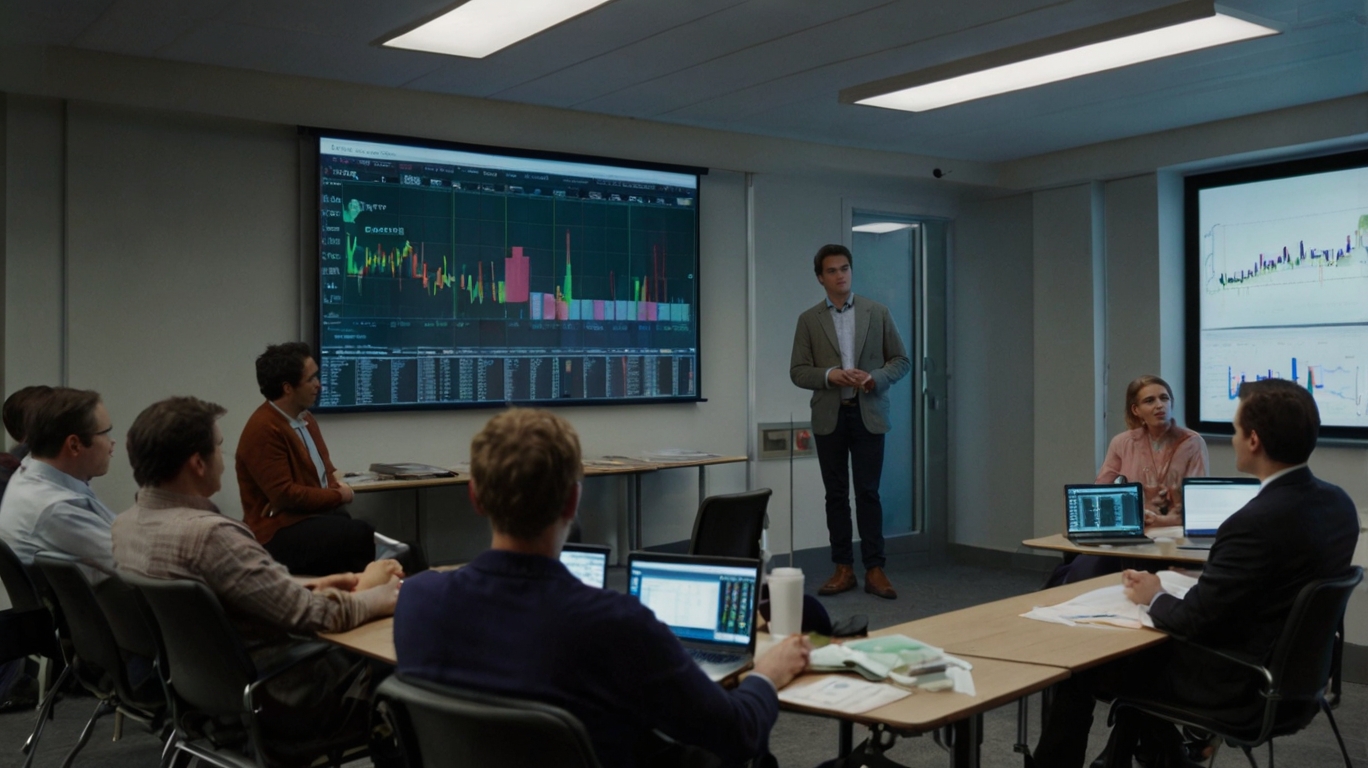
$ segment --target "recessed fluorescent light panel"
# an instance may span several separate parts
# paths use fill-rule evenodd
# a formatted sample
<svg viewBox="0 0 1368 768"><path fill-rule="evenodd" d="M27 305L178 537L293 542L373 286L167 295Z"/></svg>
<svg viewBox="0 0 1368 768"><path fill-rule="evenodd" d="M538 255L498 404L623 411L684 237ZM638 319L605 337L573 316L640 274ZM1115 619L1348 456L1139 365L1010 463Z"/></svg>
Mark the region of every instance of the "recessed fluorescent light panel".
<svg viewBox="0 0 1368 768"><path fill-rule="evenodd" d="M383 46L475 58L482 58L604 4L611 0L470 0L414 28L382 42Z"/></svg>
<svg viewBox="0 0 1368 768"><path fill-rule="evenodd" d="M853 232L858 232L879 234L883 234L906 229L913 229L917 227L917 224L890 222L874 222L851 227Z"/></svg>
<svg viewBox="0 0 1368 768"><path fill-rule="evenodd" d="M1278 34L1280 30L1263 21L1252 20L1207 2L1186 2L1128 18L844 90L840 101L892 109L920 112L1239 41Z"/></svg>

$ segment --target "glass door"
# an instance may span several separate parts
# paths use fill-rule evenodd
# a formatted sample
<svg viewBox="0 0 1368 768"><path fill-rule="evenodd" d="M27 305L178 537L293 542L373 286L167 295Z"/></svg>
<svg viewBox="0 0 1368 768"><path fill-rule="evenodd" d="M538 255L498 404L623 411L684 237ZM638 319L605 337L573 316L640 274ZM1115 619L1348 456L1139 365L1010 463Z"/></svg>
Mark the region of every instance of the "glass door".
<svg viewBox="0 0 1368 768"><path fill-rule="evenodd" d="M944 362L944 321L946 222L903 214L856 209L851 212L851 248L854 258L854 292L888 306L912 362L912 372L890 390L890 430L885 439L885 456L881 487L884 532L889 552L929 550L932 540L943 539L944 521L945 465ZM941 510L941 514L928 515L928 510Z"/></svg>

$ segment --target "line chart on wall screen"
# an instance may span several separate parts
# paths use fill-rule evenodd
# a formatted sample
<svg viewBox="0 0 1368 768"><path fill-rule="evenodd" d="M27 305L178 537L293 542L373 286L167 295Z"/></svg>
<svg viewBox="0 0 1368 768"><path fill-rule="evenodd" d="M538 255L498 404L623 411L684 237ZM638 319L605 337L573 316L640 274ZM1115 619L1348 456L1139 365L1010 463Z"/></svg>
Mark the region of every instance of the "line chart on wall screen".
<svg viewBox="0 0 1368 768"><path fill-rule="evenodd" d="M1308 388L1316 398L1326 425L1368 428L1368 168L1353 168L1202 189L1199 193L1199 273L1201 416L1204 422L1230 419L1241 382L1271 378L1288 379Z"/></svg>

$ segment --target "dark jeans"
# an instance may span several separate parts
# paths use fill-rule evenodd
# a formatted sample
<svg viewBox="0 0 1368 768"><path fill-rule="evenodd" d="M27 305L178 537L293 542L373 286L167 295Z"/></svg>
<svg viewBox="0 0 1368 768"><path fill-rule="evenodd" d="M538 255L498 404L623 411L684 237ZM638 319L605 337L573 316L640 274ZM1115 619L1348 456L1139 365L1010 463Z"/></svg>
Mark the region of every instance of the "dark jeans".
<svg viewBox="0 0 1368 768"><path fill-rule="evenodd" d="M828 435L815 435L816 449L825 489L825 506L833 563L853 565L852 530L850 500L850 481L853 473L856 518L861 539L862 563L867 570L885 565L882 511L879 490L884 454L884 435L870 433L864 424L858 404L840 407L836 429Z"/></svg>
<svg viewBox="0 0 1368 768"><path fill-rule="evenodd" d="M354 519L342 508L314 514L277 531L265 547L275 560L285 565L292 575L322 576L347 572L361 572L375 557L374 528L368 523Z"/></svg>

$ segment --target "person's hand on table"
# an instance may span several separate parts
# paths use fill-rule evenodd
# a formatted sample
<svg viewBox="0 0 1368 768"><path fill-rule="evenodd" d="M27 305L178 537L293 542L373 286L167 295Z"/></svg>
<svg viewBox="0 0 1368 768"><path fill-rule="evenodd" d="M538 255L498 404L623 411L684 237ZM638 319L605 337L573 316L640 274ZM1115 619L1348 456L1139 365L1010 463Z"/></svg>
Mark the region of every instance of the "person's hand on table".
<svg viewBox="0 0 1368 768"><path fill-rule="evenodd" d="M339 480L337 490L342 494L342 502L345 504L352 502L354 500L355 494L351 486L346 483Z"/></svg>
<svg viewBox="0 0 1368 768"><path fill-rule="evenodd" d="M350 592L356 589L358 581L358 575L353 573L340 573L306 580L302 582L304 586L312 591L329 588Z"/></svg>
<svg viewBox="0 0 1368 768"><path fill-rule="evenodd" d="M777 689L782 689L807 667L809 657L812 647L806 636L800 634L790 636L773 647L755 661L754 672L761 674L770 680Z"/></svg>
<svg viewBox="0 0 1368 768"><path fill-rule="evenodd" d="M365 589L357 590L354 594L365 602L369 609L369 617L374 618L393 616L402 581L398 576L391 576L387 582Z"/></svg>
<svg viewBox="0 0 1368 768"><path fill-rule="evenodd" d="M1125 596L1134 603L1140 605L1149 605L1157 593L1163 591L1161 583L1157 575L1148 572L1126 569L1122 574L1122 583Z"/></svg>
<svg viewBox="0 0 1368 768"><path fill-rule="evenodd" d="M391 559L384 559L371 562L360 575L354 588L355 592L388 583L391 578L403 579L404 571L398 561Z"/></svg>

